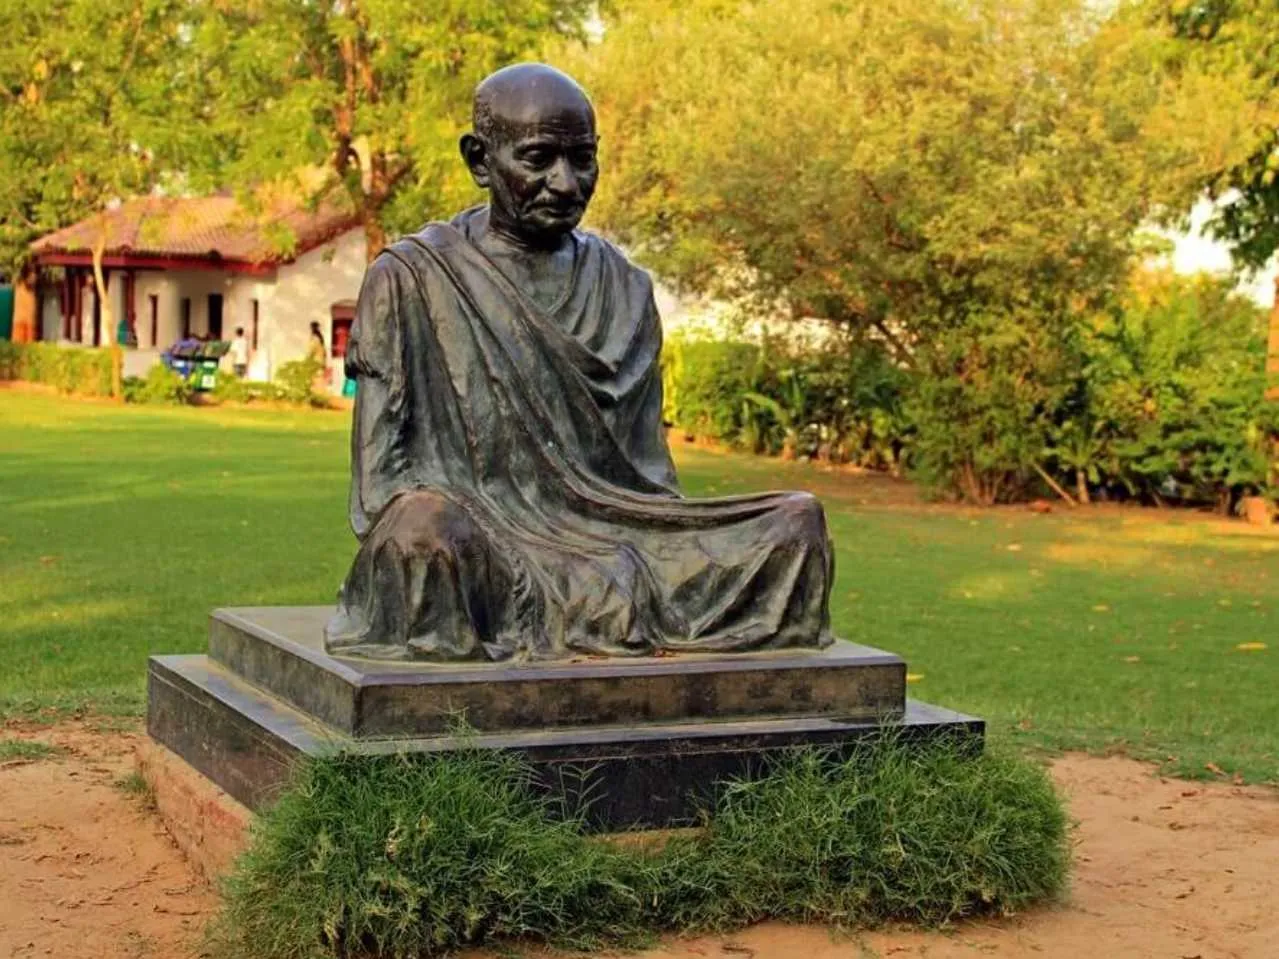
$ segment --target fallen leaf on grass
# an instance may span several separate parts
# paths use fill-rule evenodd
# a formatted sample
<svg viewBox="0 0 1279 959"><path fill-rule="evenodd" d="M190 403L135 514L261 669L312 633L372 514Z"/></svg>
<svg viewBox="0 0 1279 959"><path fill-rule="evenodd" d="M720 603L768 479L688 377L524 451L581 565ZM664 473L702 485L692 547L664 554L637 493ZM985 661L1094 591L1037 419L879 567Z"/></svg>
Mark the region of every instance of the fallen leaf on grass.
<svg viewBox="0 0 1279 959"><path fill-rule="evenodd" d="M1211 762L1206 763L1204 768L1208 771L1220 777L1225 777L1227 774L1219 766Z"/></svg>
<svg viewBox="0 0 1279 959"><path fill-rule="evenodd" d="M924 679L924 674L908 673L906 676L906 683L916 683Z"/></svg>
<svg viewBox="0 0 1279 959"><path fill-rule="evenodd" d="M1110 607L1106 604L1097 604L1092 607L1092 611L1101 613L1110 611Z"/></svg>
<svg viewBox="0 0 1279 959"><path fill-rule="evenodd" d="M1267 644L1260 642L1246 642L1237 645L1235 649L1242 651L1261 651L1267 649Z"/></svg>
<svg viewBox="0 0 1279 959"><path fill-rule="evenodd" d="M1130 656L1124 657L1124 662L1129 663L1137 663L1141 661L1139 656Z"/></svg>
<svg viewBox="0 0 1279 959"><path fill-rule="evenodd" d="M1014 543L1010 544L1006 547L1007 551L1014 552L1019 552L1023 548L1021 544Z"/></svg>

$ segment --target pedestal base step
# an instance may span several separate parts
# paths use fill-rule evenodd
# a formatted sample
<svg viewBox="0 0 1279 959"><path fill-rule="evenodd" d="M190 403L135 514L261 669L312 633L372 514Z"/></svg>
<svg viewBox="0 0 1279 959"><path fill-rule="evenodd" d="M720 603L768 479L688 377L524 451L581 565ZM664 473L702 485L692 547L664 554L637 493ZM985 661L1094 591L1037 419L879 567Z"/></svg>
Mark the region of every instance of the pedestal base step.
<svg viewBox="0 0 1279 959"><path fill-rule="evenodd" d="M675 827L697 823L698 812L713 801L716 784L752 775L776 751L805 745L847 748L885 728L898 729L904 738L956 737L979 751L986 729L983 720L909 700L903 714L889 715L883 720L811 717L557 728L478 734L468 737L466 746L516 751L533 767L543 787L575 809L583 795L589 795L588 826L597 831ZM148 733L251 810L263 808L288 780L292 764L300 757L350 753L374 755L398 752L439 753L457 750L459 741L447 735L418 738L355 738L322 724L250 684L206 656L153 656L148 673Z"/></svg>

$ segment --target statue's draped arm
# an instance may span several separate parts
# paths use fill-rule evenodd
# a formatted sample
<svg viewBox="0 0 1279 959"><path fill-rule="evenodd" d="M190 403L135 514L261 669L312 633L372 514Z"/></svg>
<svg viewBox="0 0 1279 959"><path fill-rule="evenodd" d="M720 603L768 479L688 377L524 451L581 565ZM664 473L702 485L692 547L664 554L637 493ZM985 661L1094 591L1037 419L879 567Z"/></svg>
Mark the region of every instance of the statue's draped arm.
<svg viewBox="0 0 1279 959"><path fill-rule="evenodd" d="M410 422L406 385L402 310L406 284L413 282L402 262L385 252L369 267L361 288L345 361L346 375L358 381L351 441L352 474L349 510L351 526L356 536L362 540L393 496L405 487L410 467L407 450Z"/></svg>

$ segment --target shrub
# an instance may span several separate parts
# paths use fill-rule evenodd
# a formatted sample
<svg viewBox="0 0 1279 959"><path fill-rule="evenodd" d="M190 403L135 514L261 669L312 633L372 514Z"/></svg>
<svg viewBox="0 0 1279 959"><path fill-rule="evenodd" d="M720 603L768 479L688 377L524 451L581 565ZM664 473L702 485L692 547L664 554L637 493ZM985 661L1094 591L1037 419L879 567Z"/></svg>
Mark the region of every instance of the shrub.
<svg viewBox="0 0 1279 959"><path fill-rule="evenodd" d="M228 402L245 403L256 399L269 398L262 396L263 388L269 388L272 384L251 384L247 381L235 375L220 371L216 374L214 386L209 395L217 402ZM272 394L275 390L269 390Z"/></svg>
<svg viewBox="0 0 1279 959"><path fill-rule="evenodd" d="M6 340L0 340L0 381L13 381L19 379L18 372L22 350L22 346Z"/></svg>
<svg viewBox="0 0 1279 959"><path fill-rule="evenodd" d="M909 459L916 477L935 491L985 505L1019 499L1036 481L1036 472L1065 402L1075 388L1081 361L1076 341L1065 323L1048 324L1032 311L970 315L963 324L938 334L925 350L906 405L907 415L914 429Z"/></svg>
<svg viewBox="0 0 1279 959"><path fill-rule="evenodd" d="M1245 494L1274 495L1279 476L1279 403L1265 401L1265 316L1221 279L1139 271L1121 301L1090 314L1070 305L1030 299L984 313L962 315L915 347L915 368L907 371L874 342L832 339L818 349L802 349L780 340L753 343L674 338L664 353L666 419L678 428L753 452L785 452L894 471L906 465L933 492L987 505L1047 493L1047 478L1088 502L1097 492L1151 502L1209 503L1226 512Z"/></svg>
<svg viewBox="0 0 1279 959"><path fill-rule="evenodd" d="M752 452L779 453L850 463L873 468L898 468L908 429L901 413L907 377L875 343L857 343L835 337L822 349L806 348L771 336L759 343L675 338L664 348L663 371L666 421L687 434L712 439Z"/></svg>
<svg viewBox="0 0 1279 959"><path fill-rule="evenodd" d="M1167 272L1138 273L1123 303L1111 313L1098 317L1088 330L1084 402L1062 431L1066 439L1054 448L1059 466L1084 474L1090 483L1149 500L1213 503L1224 511L1239 497L1265 490L1274 458L1269 439L1279 433L1279 405L1265 400L1266 317L1259 308L1233 292L1228 281L1210 277L1178 277Z"/></svg>
<svg viewBox="0 0 1279 959"><path fill-rule="evenodd" d="M126 402L135 403L157 403L180 404L188 402L194 393L194 389L190 381L174 371L160 364L150 367L145 378L129 377L124 382L124 397Z"/></svg>
<svg viewBox="0 0 1279 959"><path fill-rule="evenodd" d="M935 925L966 916L1014 911L1059 894L1068 870L1067 822L1061 802L1043 768L1007 755L971 756L945 743L914 747L885 738L840 761L819 752L797 752L780 759L764 779L728 786L702 834L677 838L658 851L591 841L574 819L556 821L527 785L529 773L512 755L479 750L442 756L337 758L303 764L292 787L256 822L251 845L224 885L224 910L212 929L215 955L226 957L429 956L496 939L538 938L574 948L632 944L655 931L727 928L769 918L867 925L898 919Z"/></svg>
<svg viewBox="0 0 1279 959"><path fill-rule="evenodd" d="M0 343L0 379L24 381L52 386L62 393L89 396L111 396L111 356L107 350L62 346L52 343L6 343Z"/></svg>
<svg viewBox="0 0 1279 959"><path fill-rule="evenodd" d="M327 398L316 389L316 381L324 367L318 360L303 359L283 363L276 372L273 383L278 387L278 398L286 402L322 406L327 404Z"/></svg>

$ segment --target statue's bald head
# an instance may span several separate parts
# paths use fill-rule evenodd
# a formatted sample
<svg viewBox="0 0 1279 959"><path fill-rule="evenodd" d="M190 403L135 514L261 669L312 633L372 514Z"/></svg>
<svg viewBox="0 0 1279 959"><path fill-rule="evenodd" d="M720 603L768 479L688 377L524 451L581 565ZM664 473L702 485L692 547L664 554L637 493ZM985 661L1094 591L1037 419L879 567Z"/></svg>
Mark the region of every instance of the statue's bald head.
<svg viewBox="0 0 1279 959"><path fill-rule="evenodd" d="M586 92L568 75L543 63L521 63L506 67L490 75L476 87L473 105L473 125L475 133L492 144L531 123L559 115L576 114L588 120L594 130L594 111Z"/></svg>
<svg viewBox="0 0 1279 959"><path fill-rule="evenodd" d="M532 246L554 247L577 226L593 193L597 177L595 116L590 101L581 87L567 75L544 64L528 63L507 67L489 76L477 86L474 102L474 131L461 137L460 150L477 184L490 192L490 224Z"/></svg>

